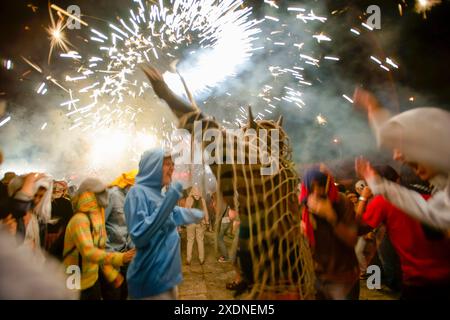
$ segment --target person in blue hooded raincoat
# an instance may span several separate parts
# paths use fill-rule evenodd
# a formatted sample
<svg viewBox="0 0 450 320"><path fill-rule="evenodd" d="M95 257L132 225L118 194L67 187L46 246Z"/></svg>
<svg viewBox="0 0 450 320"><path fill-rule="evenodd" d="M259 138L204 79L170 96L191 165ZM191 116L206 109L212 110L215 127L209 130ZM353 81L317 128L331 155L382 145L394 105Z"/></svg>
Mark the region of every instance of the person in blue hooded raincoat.
<svg viewBox="0 0 450 320"><path fill-rule="evenodd" d="M129 191L126 197L124 208L127 224L132 240L136 247L136 255L128 269L127 276L129 295L131 299L177 299L177 286L182 280L180 242L177 226L195 223L199 222L203 217L203 212L199 210L182 208L175 205L182 195L182 185L177 182L171 183L174 164L170 155L166 155L162 149L152 149L144 153L141 158L135 184ZM162 195L162 187L167 187L167 191Z"/></svg>

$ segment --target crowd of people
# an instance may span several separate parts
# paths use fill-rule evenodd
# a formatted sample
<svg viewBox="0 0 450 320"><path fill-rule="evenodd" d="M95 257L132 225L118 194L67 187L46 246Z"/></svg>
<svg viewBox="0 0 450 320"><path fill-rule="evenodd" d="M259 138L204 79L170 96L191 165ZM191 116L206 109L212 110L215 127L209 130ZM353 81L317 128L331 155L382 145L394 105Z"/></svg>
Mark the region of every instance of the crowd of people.
<svg viewBox="0 0 450 320"><path fill-rule="evenodd" d="M235 291L237 296L245 292L249 284L242 279L239 250L239 212L220 200L220 192L210 194L196 186L184 191L181 183L172 180L174 164L170 150L152 149L142 155L138 169L122 174L109 184L97 178L87 178L71 193L66 181L57 181L45 173L30 173L23 175L6 172L0 185L0 276L1 280L0 298L108 300L131 299L178 299L178 285L182 282L182 265L180 239L180 228L184 225L186 232L186 265L193 263L193 248L196 241L200 266L205 263L205 232L215 232L217 263L232 263L236 271L235 277L226 284L226 289ZM404 299L450 299L450 149L445 139L450 136L450 113L436 108L418 108L391 117L370 92L358 88L353 100L366 111L379 145L393 150L393 158L403 164L400 173L388 164L373 165L364 158L356 158L353 184L343 184L335 180L331 171L323 165L308 168L301 176L298 199L301 228L296 236L307 238L313 256L316 280L316 299L359 299L361 281L368 277L368 267L373 264L381 266L384 285ZM80 272L79 282L75 289L67 285L68 269L76 266ZM228 249L224 238L229 232L235 237Z"/></svg>

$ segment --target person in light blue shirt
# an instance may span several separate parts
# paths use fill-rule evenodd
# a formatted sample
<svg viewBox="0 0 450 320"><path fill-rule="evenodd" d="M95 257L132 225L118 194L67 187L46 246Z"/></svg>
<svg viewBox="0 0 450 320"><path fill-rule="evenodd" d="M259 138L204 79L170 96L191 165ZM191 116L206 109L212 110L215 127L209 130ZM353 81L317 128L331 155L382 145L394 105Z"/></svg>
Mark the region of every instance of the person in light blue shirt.
<svg viewBox="0 0 450 320"><path fill-rule="evenodd" d="M161 149L152 149L144 153L141 158L135 184L129 191L126 196L124 208L127 226L136 249L136 255L129 267L127 273L128 288L130 299L177 299L177 286L182 281L180 243L180 239L176 226L197 223L203 218L204 213L200 210L182 208L175 205L182 195L182 185L177 182L171 183L174 166L172 158ZM167 187L166 193L162 194L162 187Z"/></svg>

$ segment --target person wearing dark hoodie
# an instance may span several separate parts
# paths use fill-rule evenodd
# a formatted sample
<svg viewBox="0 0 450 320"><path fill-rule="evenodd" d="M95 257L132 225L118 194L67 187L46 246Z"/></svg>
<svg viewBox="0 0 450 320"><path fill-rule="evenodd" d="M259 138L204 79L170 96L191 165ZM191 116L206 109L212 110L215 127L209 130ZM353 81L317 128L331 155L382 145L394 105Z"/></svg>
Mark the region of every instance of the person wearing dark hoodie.
<svg viewBox="0 0 450 320"><path fill-rule="evenodd" d="M136 256L128 268L127 277L129 296L133 299L149 299L153 300L172 299L177 299L177 285L182 281L180 243L180 237L177 231L177 226L200 222L204 215L202 211L195 209L187 209L176 206L177 202L182 196L182 185L177 182L171 183L174 164L171 156L162 149L151 149L142 155L139 165L139 170L135 180L135 184L127 194L124 207L127 225L133 242L136 248ZM166 192L162 194L162 188L166 187Z"/></svg>
<svg viewBox="0 0 450 320"><path fill-rule="evenodd" d="M324 169L315 167L306 171L303 177L299 201L302 205L302 228L310 243L315 264L317 293L315 299L324 300L359 300L359 270L358 263L354 248L357 241L357 227L353 205L344 194L339 192L332 176Z"/></svg>

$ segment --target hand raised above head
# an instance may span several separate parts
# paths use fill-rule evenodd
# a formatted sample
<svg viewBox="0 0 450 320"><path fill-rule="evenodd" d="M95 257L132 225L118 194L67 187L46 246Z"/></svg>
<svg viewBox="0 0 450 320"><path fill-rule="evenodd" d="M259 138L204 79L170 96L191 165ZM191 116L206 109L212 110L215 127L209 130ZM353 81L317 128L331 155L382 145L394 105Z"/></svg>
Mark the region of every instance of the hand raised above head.
<svg viewBox="0 0 450 320"><path fill-rule="evenodd" d="M155 93L158 97L162 99L166 98L169 91L169 89L166 84L162 75L155 67L148 65L143 65L141 68L150 82L153 88Z"/></svg>
<svg viewBox="0 0 450 320"><path fill-rule="evenodd" d="M373 178L377 178L379 176L378 175L375 170L370 163L370 162L362 157L360 157L355 159L355 169L356 173L359 177L363 178L367 181Z"/></svg>
<svg viewBox="0 0 450 320"><path fill-rule="evenodd" d="M371 92L361 88L356 88L353 97L354 105L365 111L365 112L369 114L381 108L380 104L379 104L378 100Z"/></svg>

